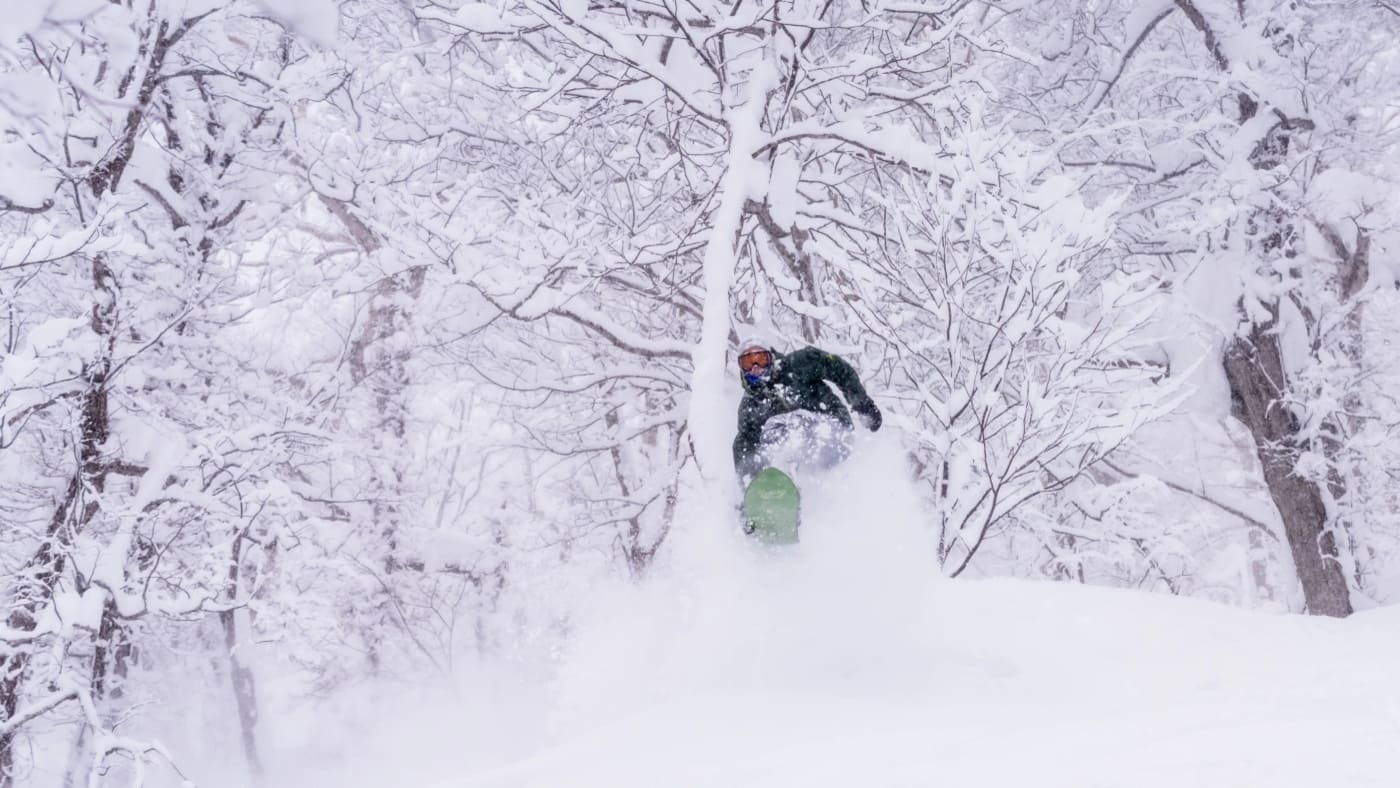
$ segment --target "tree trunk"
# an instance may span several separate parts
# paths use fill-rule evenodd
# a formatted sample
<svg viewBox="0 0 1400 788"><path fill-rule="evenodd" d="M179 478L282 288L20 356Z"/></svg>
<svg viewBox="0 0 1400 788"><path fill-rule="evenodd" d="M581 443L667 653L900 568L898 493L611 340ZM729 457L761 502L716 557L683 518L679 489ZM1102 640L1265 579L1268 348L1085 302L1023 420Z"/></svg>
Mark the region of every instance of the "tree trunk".
<svg viewBox="0 0 1400 788"><path fill-rule="evenodd" d="M1270 494L1282 519L1309 613L1346 617L1353 612L1321 486L1294 473L1300 449L1298 420L1281 400L1286 387L1282 348L1277 332L1279 303L1277 297L1263 306L1270 312L1268 321L1252 320L1248 336L1230 338L1222 363L1231 389L1235 414L1251 432ZM1262 259L1294 257L1300 217L1276 206L1255 212L1245 246ZM1272 171L1284 164L1290 152L1293 133L1311 130L1315 124L1306 117L1287 117L1275 107L1271 110L1279 119L1260 137L1249 157L1250 166L1262 172ZM1195 0L1175 0L1175 4L1201 33L1205 47L1223 74L1233 68L1209 17L1198 8ZM1260 110L1260 102L1246 90L1237 95L1241 125L1253 119ZM1239 16L1244 22L1245 5L1238 5Z"/></svg>
<svg viewBox="0 0 1400 788"><path fill-rule="evenodd" d="M102 341L98 357L85 365L78 442L78 465L48 526L44 539L27 565L28 579L16 590L6 622L10 629L19 632L33 632L64 572L65 560L72 537L97 513L97 503L85 501L87 488L100 494L104 490L107 468L102 450L110 435L107 387L113 349L112 336L116 307L113 276L102 255L91 258L91 271L94 299L91 315L91 329ZM34 643L12 644L0 659L0 723L12 719L16 713L35 647ZM7 730L0 734L0 788L12 788L16 783L14 750L18 730Z"/></svg>
<svg viewBox="0 0 1400 788"><path fill-rule="evenodd" d="M1318 484L1295 473L1299 450L1296 442L1299 426L1295 416L1281 400L1284 378L1281 347L1277 333L1277 307L1268 323L1254 325L1248 336L1231 339L1224 355L1224 368L1232 393L1237 417L1245 424L1253 438L1268 488L1282 520L1309 613L1342 617L1352 612L1348 588L1339 562L1334 534L1328 527L1329 515Z"/></svg>
<svg viewBox="0 0 1400 788"><path fill-rule="evenodd" d="M242 744L249 770L255 781L261 780L262 766L257 744L256 729L259 714L256 697L254 675L239 654L240 643L237 628L237 611L230 610L219 613L230 663L230 676L239 718Z"/></svg>
<svg viewBox="0 0 1400 788"><path fill-rule="evenodd" d="M259 714L254 676L240 654L240 639L238 629L237 608L219 612L220 623L223 628L230 666L230 678L239 718L241 738L249 771L255 782L260 781L263 773L257 742L256 731ZM233 551L228 571L227 601L233 603L238 601L244 540L241 535L234 540Z"/></svg>

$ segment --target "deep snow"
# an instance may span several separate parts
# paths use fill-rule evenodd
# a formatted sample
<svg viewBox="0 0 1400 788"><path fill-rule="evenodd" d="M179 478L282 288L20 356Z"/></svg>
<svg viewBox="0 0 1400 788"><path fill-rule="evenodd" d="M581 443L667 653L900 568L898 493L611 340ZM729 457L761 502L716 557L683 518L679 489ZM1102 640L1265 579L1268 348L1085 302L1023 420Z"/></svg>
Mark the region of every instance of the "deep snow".
<svg viewBox="0 0 1400 788"><path fill-rule="evenodd" d="M1245 613L1206 603L1121 591L1010 581L934 583L917 602L921 614L877 641L846 639L839 628L812 630L807 658L790 650L794 626L736 627L727 659L717 647L706 655L721 661L693 665L705 675L669 688L652 684L653 698L641 702L636 687L676 668L676 656L620 642L612 666L596 663L595 706L574 715L557 744L519 762L442 784L448 786L1053 786L1070 788L1172 786L1393 786L1400 782L1400 675L1393 662L1400 639L1400 610L1371 611L1344 622ZM867 637L894 620L860 626L854 638ZM607 687L619 693L615 706L604 703ZM779 655L800 658L783 671Z"/></svg>
<svg viewBox="0 0 1400 788"><path fill-rule="evenodd" d="M837 478L806 486L804 543L796 550L766 555L726 528L681 527L667 559L648 582L594 591L552 673L533 685L499 682L461 699L471 720L451 727L418 721L433 747L404 745L417 734L398 723L394 751L370 747L343 762L355 785L383 784L381 773L394 770L396 784L446 788L754 786L1025 786L1074 788L1400 786L1400 607L1370 611L1344 621L1250 612L1201 601L1131 591L1009 580L944 580L931 569L911 488L899 480L898 448L883 438L863 441L861 457ZM432 749L432 768L419 754Z"/></svg>

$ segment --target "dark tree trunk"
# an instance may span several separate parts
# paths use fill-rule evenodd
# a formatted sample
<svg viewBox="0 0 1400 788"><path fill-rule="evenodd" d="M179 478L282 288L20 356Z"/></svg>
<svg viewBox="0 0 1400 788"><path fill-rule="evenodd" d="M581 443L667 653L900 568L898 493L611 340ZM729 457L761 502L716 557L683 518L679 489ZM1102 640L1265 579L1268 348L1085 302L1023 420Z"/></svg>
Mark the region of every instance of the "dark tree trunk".
<svg viewBox="0 0 1400 788"><path fill-rule="evenodd" d="M1283 352L1277 332L1279 303L1277 298L1263 306L1269 311L1268 321L1253 321L1248 336L1231 338L1225 349L1223 365L1234 402L1235 414L1249 430L1262 466L1266 484L1282 520L1309 613L1344 617L1352 612L1349 592L1338 558L1338 551L1321 483L1298 476L1294 471L1303 441L1298 420L1282 399L1288 387L1283 364ZM1257 211L1251 219L1246 248L1262 260L1293 257L1300 218L1280 207ZM1289 118L1273 108L1278 120L1259 139L1249 157L1250 165L1258 171L1272 171L1286 163L1294 132L1311 130L1315 125L1308 118ZM1196 0L1175 0L1175 4L1201 34L1204 46L1222 72L1230 72L1231 63L1208 17L1196 6ZM1260 113L1260 102L1246 91L1237 95L1241 125ZM1238 5L1242 22L1246 6ZM1343 483L1333 479L1333 491Z"/></svg>
<svg viewBox="0 0 1400 788"><path fill-rule="evenodd" d="M1329 516L1318 483L1298 475L1294 470L1300 448L1297 444L1299 423L1281 398L1284 382L1281 345L1276 335L1276 307L1269 323L1253 326L1248 336L1234 338L1224 353L1224 367L1234 400L1235 413L1252 434L1269 492L1279 512L1309 613L1343 617L1352 612L1348 588L1340 565L1334 535L1327 527Z"/></svg>
<svg viewBox="0 0 1400 788"><path fill-rule="evenodd" d="M100 494L105 487L107 465L101 452L110 435L110 418L107 393L108 377L111 371L112 333L116 308L115 282L104 258L99 255L91 259L91 273L94 297L90 323L94 333L104 339L99 357L86 364L84 371L85 385L81 396L80 433L77 438L79 463L50 521L44 539L26 566L27 577L16 591L7 621L10 629L19 632L33 632L64 571L65 557L72 538L97 512L97 503L84 501L88 488ZM14 718L33 653L31 644L14 644L0 658L0 723ZM0 788L12 788L16 784L14 746L18 731L8 730L0 734Z"/></svg>

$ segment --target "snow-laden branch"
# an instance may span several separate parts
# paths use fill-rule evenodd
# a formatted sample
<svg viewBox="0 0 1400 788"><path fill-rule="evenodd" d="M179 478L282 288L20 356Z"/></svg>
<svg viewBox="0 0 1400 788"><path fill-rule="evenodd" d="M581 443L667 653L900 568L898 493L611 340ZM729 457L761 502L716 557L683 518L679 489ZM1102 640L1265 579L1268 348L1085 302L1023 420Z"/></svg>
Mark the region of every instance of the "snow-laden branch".
<svg viewBox="0 0 1400 788"><path fill-rule="evenodd" d="M65 672L53 682L56 689L18 709L0 724L0 736L10 736L26 726L70 701L77 701L86 724L93 733L95 744L88 780L89 788L101 788L106 760L114 753L125 753L130 757L135 772L131 786L135 788L145 785L147 767L156 756L181 779L183 784L192 785L181 771L167 749L158 741L145 741L115 734L103 722L91 692L78 678Z"/></svg>
<svg viewBox="0 0 1400 788"><path fill-rule="evenodd" d="M724 114L719 104L718 92L708 95L697 88L693 81L676 71L647 50L643 45L604 25L591 22L585 17L573 17L561 7L551 6L541 0L523 0L523 4L558 33L580 49L626 64L663 84L669 92L686 105L701 118L717 125L724 124Z"/></svg>
<svg viewBox="0 0 1400 788"><path fill-rule="evenodd" d="M804 140L836 140L864 151L886 161L905 165L926 173L939 173L940 149L920 139L911 129L900 127L867 128L868 121L861 119L848 119L835 122L805 121L788 125L778 132L759 140L753 151L754 156L786 143Z"/></svg>
<svg viewBox="0 0 1400 788"><path fill-rule="evenodd" d="M1129 44L1120 57L1117 67L1112 75L1106 79L1101 76L1097 87L1086 100L1085 115L1092 114L1105 100L1123 75L1134 55L1154 30L1175 9L1174 0L1155 0L1138 5L1127 23Z"/></svg>

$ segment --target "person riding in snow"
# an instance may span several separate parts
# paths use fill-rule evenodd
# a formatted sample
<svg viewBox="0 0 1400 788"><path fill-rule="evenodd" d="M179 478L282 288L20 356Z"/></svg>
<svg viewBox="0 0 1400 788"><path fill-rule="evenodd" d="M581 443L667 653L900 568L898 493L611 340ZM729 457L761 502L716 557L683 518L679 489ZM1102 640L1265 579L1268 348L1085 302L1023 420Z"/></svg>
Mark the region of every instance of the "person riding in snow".
<svg viewBox="0 0 1400 788"><path fill-rule="evenodd" d="M854 368L840 357L814 347L807 347L788 354L778 353L756 340L741 345L738 361L745 393L738 410L738 432L733 443L733 457L736 470L745 483L770 463L763 450L772 441L770 419L795 413L805 414L801 429L809 458L818 468L828 468L845 459L850 450L851 410L861 416L865 426L873 432L883 424L881 412L864 389ZM849 411L829 384L834 384L850 406Z"/></svg>

